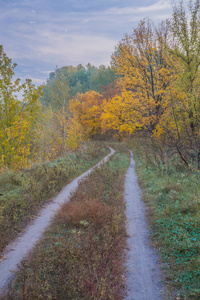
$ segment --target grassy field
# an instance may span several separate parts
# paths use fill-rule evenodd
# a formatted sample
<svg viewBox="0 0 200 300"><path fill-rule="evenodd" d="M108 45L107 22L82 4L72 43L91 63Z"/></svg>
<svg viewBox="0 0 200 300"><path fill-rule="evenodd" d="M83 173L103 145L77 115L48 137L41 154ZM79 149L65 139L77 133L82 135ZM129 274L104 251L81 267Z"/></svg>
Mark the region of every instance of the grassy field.
<svg viewBox="0 0 200 300"><path fill-rule="evenodd" d="M161 162L151 150L151 147L138 142L131 145L136 162L136 168L143 191L143 198L149 208L149 221L154 245L159 249L163 263L166 285L168 293L167 299L192 299L196 300L200 299L200 212L197 211L197 183L195 171L187 169L179 158L172 157L171 162L168 158L164 166Z"/></svg>
<svg viewBox="0 0 200 300"><path fill-rule="evenodd" d="M113 299L115 300L123 298L125 280L124 273L124 250L126 246L125 207L123 197L125 173L129 165L129 156L124 153L116 153L110 160L99 169L97 169L79 184L77 191L73 194L71 200L62 207L60 211L55 217L52 225L46 233L44 238L35 248L28 258L22 262L22 266L18 272L16 281L13 283L8 294L3 296L3 299L94 299Z"/></svg>
<svg viewBox="0 0 200 300"><path fill-rule="evenodd" d="M16 172L9 170L0 175L0 251L2 251L7 244L24 228L37 212L47 201L51 201L52 197L56 195L62 188L66 184L96 163L104 156L109 153L109 149L102 143L94 142L92 143L87 143L75 153L68 153L65 157L59 158L53 163L47 162L40 164L34 165L30 168L20 172Z"/></svg>

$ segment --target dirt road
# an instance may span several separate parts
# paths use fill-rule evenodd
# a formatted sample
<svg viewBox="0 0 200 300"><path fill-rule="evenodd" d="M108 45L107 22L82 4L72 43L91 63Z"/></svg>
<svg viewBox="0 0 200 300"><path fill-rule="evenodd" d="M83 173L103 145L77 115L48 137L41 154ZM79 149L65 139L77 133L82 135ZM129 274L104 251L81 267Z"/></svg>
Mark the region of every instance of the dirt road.
<svg viewBox="0 0 200 300"><path fill-rule="evenodd" d="M33 224L28 227L27 228L22 236L16 240L6 248L5 253L5 259L0 262L0 292L1 294L12 278L14 274L11 272L17 268L17 264L20 264L21 260L26 257L28 253L33 247L36 242L41 238L46 227L50 226L51 219L54 215L60 208L60 207L64 202L68 201L70 195L73 190L77 188L79 180L80 180L92 172L95 167L99 166L109 159L110 156L114 154L115 151L110 147L111 153L107 156L95 166L74 180L63 189L53 201L53 202L48 205L43 209L41 211L39 216L35 219Z"/></svg>
<svg viewBox="0 0 200 300"><path fill-rule="evenodd" d="M158 300L163 299L161 290L163 290L161 283L161 273L157 265L158 257L154 249L150 246L149 233L145 216L145 207L141 198L141 192L137 180L137 176L135 172L133 156L131 152L131 161L130 166L127 172L125 184L125 198L127 205L127 222L129 238L128 239L128 248L129 246L127 265L128 274L127 285L127 294L125 298L127 300Z"/></svg>

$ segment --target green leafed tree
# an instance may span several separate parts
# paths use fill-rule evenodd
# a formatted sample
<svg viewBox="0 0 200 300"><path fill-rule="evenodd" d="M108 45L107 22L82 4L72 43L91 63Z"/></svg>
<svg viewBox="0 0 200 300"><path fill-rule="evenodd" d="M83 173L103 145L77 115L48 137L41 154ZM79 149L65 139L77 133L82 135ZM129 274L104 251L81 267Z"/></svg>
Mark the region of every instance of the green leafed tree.
<svg viewBox="0 0 200 300"><path fill-rule="evenodd" d="M41 97L41 101L44 106L48 106L50 105L55 108L60 108L60 104L62 107L63 96L65 93L66 103L68 105L68 100L73 98L78 93L83 94L89 91L93 90L99 93L106 90L107 86L114 85L116 78L116 74L114 70L110 67L103 66L103 65L98 68L90 64L85 67L80 64L76 67L70 66L66 66L56 70L55 72L50 73L49 78L43 89L43 96Z"/></svg>

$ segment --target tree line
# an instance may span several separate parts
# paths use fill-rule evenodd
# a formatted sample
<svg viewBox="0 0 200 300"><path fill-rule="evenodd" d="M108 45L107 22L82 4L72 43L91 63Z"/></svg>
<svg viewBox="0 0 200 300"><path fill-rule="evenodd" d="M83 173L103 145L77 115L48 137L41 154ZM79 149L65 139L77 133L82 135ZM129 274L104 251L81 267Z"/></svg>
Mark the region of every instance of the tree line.
<svg viewBox="0 0 200 300"><path fill-rule="evenodd" d="M92 90L97 96L100 92L103 95L109 94L114 88L116 77L115 71L110 67L102 65L98 68L89 64L85 67L81 65L75 67L71 66L67 66L57 69L50 73L47 83L37 88L33 85L30 79L27 79L25 83L21 83L19 78L14 80L16 64L8 57L4 51L3 46L0 46L0 158L0 169L10 168L19 169L29 167L32 163L47 160L51 161L61 156L66 154L67 151L74 150L86 139L86 136L81 128L81 124L75 121L69 108L70 100L78 95L82 95ZM23 95L21 100L18 97L19 91Z"/></svg>

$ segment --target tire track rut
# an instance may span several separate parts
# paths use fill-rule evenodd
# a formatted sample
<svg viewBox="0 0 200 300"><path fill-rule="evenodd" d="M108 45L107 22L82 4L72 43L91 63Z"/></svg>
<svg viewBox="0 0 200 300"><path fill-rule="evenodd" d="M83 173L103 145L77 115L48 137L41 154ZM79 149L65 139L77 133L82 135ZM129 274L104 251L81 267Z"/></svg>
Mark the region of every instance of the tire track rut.
<svg viewBox="0 0 200 300"><path fill-rule="evenodd" d="M4 259L0 263L0 294L5 291L8 284L13 279L14 275L13 271L17 270L17 265L25 258L34 246L41 238L45 230L50 224L52 218L55 214L60 208L63 203L69 200L70 194L77 188L79 181L85 177L92 172L95 168L100 166L104 163L113 155L115 151L110 147L110 154L108 155L97 164L65 186L59 194L55 197L53 201L40 211L39 215L33 222L33 224L29 225L25 230L24 234L23 234L10 244L6 248L4 252Z"/></svg>
<svg viewBox="0 0 200 300"><path fill-rule="evenodd" d="M141 192L137 180L137 176L135 172L135 164L133 159L133 155L131 152L131 162L126 176L125 187L125 199L127 207L126 209L127 219L127 227L129 238L128 237L127 269L127 295L125 296L125 300L158 300L163 299L162 296L164 290L161 283L161 272L158 266L158 257L155 250L150 245L149 232L147 228L147 223L145 215L145 207L141 198Z"/></svg>

